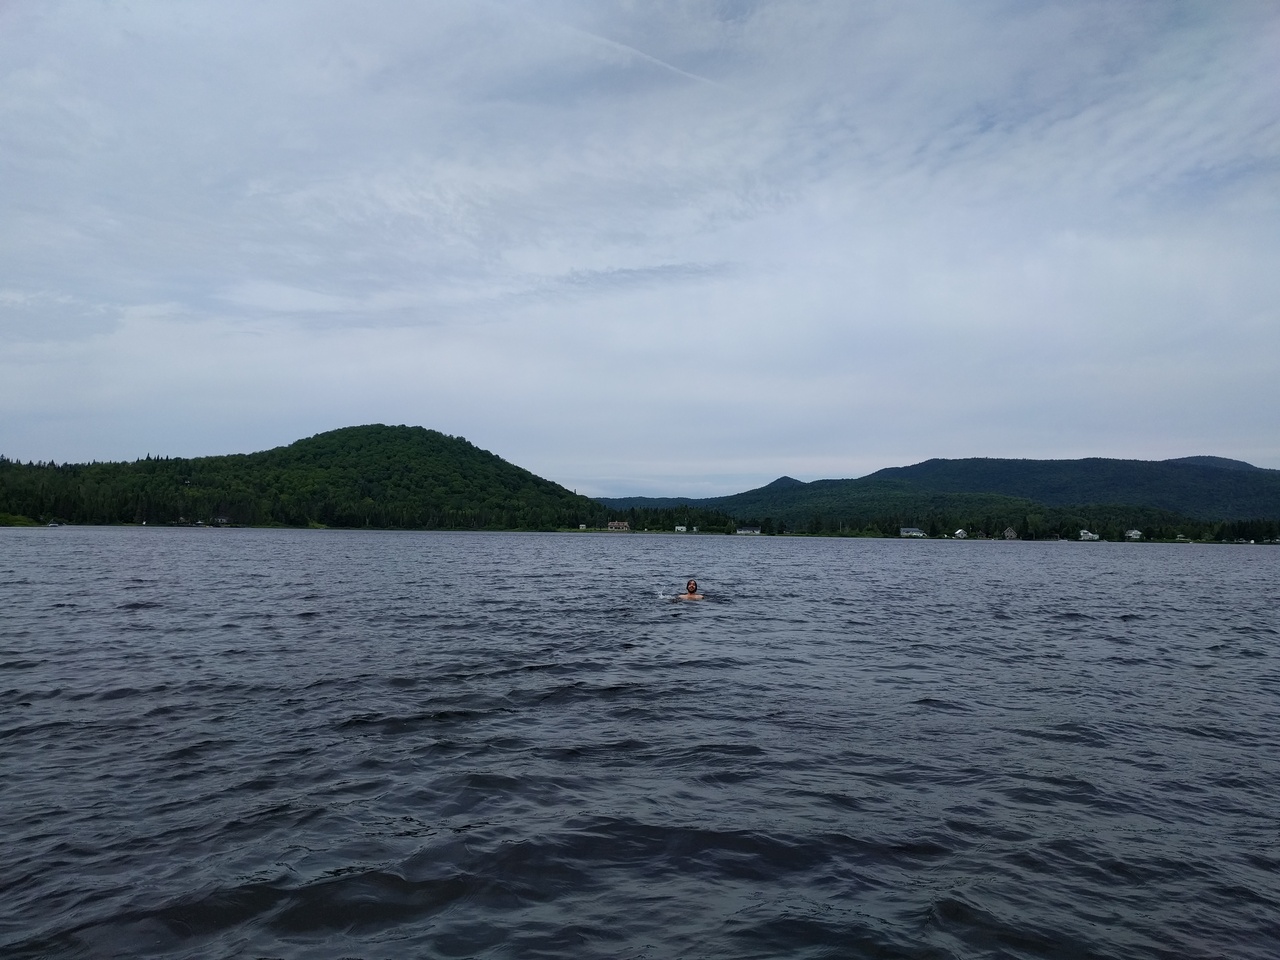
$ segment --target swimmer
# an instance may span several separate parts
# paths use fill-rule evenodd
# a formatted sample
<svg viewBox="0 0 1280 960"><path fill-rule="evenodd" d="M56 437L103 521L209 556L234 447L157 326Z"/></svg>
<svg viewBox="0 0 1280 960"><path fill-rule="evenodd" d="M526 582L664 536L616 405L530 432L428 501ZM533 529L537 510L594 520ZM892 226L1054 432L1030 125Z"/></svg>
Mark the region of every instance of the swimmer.
<svg viewBox="0 0 1280 960"><path fill-rule="evenodd" d="M698 585L696 579L689 579L686 585L686 593L677 595L675 599L680 600L700 600L705 599L704 595L698 592Z"/></svg>

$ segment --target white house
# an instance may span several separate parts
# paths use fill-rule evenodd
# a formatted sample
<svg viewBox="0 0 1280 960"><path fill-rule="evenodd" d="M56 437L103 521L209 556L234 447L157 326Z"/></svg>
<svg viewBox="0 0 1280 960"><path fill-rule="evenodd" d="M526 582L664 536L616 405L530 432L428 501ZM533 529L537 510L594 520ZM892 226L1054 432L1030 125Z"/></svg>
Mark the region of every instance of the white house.
<svg viewBox="0 0 1280 960"><path fill-rule="evenodd" d="M687 526L683 525L676 525L674 531L678 533L683 533L687 532Z"/></svg>
<svg viewBox="0 0 1280 960"><path fill-rule="evenodd" d="M955 539L966 539L968 535L965 529L957 529L953 535Z"/></svg>
<svg viewBox="0 0 1280 960"><path fill-rule="evenodd" d="M1125 532L1125 536L1127 540L1134 541L1141 540L1143 536L1142 531L1135 529L1130 529Z"/></svg>
<svg viewBox="0 0 1280 960"><path fill-rule="evenodd" d="M1080 541L1096 541L1100 540L1100 535L1096 534L1082 528L1079 532L1079 537Z"/></svg>
<svg viewBox="0 0 1280 960"><path fill-rule="evenodd" d="M737 534L752 535L759 535L761 532L761 528L757 526L741 526L736 529Z"/></svg>
<svg viewBox="0 0 1280 960"><path fill-rule="evenodd" d="M928 534L916 527L900 527L900 537L907 538L926 538Z"/></svg>

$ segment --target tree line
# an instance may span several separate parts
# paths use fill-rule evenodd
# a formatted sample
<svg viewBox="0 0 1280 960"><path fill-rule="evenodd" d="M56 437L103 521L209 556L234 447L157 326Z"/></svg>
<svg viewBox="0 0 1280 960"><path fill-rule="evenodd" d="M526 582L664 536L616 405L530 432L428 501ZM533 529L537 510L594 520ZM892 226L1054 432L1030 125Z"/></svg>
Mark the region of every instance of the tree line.
<svg viewBox="0 0 1280 960"><path fill-rule="evenodd" d="M398 529L548 530L604 527L611 520L626 520L633 530L671 530L680 525L703 532L734 532L738 525L759 526L764 535L789 534L898 537L900 527L918 527L930 536L952 535L959 528L973 535L1001 536L1008 527L1021 539L1077 538L1082 528L1117 541L1130 529L1141 529L1145 539L1275 540L1280 537L1280 519L1201 521L1166 510L1137 506L1058 507L1008 495L926 492L896 480L852 485L842 480L777 487L697 503L662 502L662 506L605 505L546 480L464 440L420 427L371 425L332 431L261 453L195 458L146 457L129 463L20 463L0 456L0 523L179 524L188 523Z"/></svg>
<svg viewBox="0 0 1280 960"><path fill-rule="evenodd" d="M195 458L146 457L138 461L77 464L21 463L0 456L0 522L103 524L226 524L230 525L401 529L542 530L605 526L611 519L630 519L634 528L726 524L729 516L712 510L615 511L510 463L465 441L423 428L374 425L333 431L262 453Z"/></svg>

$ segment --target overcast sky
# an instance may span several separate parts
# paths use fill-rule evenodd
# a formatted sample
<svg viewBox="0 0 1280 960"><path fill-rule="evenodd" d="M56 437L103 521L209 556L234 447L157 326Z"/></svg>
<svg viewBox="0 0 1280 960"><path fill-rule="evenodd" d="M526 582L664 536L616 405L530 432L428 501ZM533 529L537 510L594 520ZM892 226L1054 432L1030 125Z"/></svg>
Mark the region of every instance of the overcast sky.
<svg viewBox="0 0 1280 960"><path fill-rule="evenodd" d="M777 478L849 477L934 457L1170 457L1213 453L1280 469L1280 5L1270 1L1030 0L515 0L195 2L0 0L0 452L12 458L63 461L253 452L336 427L373 422L418 424L460 436L581 493L730 494Z"/></svg>

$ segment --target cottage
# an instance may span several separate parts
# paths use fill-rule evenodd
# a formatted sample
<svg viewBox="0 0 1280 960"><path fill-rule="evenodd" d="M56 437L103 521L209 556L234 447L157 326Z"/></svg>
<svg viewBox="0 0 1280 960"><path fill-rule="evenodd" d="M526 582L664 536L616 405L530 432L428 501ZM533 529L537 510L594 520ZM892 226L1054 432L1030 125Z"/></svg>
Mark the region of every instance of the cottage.
<svg viewBox="0 0 1280 960"><path fill-rule="evenodd" d="M1096 541L1100 540L1100 535L1096 534L1082 528L1079 532L1079 537L1080 541Z"/></svg>
<svg viewBox="0 0 1280 960"><path fill-rule="evenodd" d="M687 532L687 526L681 525L676 525L674 531L678 533L683 533Z"/></svg>
<svg viewBox="0 0 1280 960"><path fill-rule="evenodd" d="M762 529L758 526L741 526L736 529L737 534L750 535L759 535Z"/></svg>
<svg viewBox="0 0 1280 960"><path fill-rule="evenodd" d="M622 532L629 532L630 528L629 521L609 521L607 528L609 531Z"/></svg>
<svg viewBox="0 0 1280 960"><path fill-rule="evenodd" d="M1017 540L1019 537L1015 529L1011 526L1005 528L1003 535L1005 540Z"/></svg>
<svg viewBox="0 0 1280 960"><path fill-rule="evenodd" d="M928 534L916 527L900 527L900 537L905 538L926 538Z"/></svg>
<svg viewBox="0 0 1280 960"><path fill-rule="evenodd" d="M1126 539L1130 541L1136 541L1141 540L1143 536L1142 531L1135 529L1130 529L1125 532Z"/></svg>
<svg viewBox="0 0 1280 960"><path fill-rule="evenodd" d="M953 535L955 539L965 539L968 537L968 533L963 528L955 531Z"/></svg>

